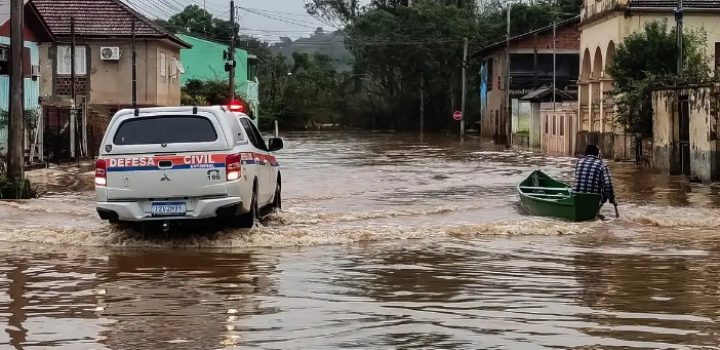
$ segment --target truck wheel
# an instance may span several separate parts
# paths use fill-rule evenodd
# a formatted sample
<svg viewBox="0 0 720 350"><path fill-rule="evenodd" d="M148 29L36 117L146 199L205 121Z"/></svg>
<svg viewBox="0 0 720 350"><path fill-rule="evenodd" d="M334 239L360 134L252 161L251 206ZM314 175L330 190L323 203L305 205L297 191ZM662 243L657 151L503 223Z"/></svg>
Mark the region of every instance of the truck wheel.
<svg viewBox="0 0 720 350"><path fill-rule="evenodd" d="M250 210L248 213L238 216L235 221L237 227L242 228L253 228L258 220L258 205L256 192L254 189L252 196Z"/></svg>

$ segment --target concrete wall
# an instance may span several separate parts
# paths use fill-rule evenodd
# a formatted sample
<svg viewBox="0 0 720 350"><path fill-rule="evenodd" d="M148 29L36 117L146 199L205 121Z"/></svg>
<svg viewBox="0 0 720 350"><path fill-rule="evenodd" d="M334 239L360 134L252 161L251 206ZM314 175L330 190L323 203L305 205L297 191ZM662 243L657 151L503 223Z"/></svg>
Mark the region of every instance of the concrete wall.
<svg viewBox="0 0 720 350"><path fill-rule="evenodd" d="M713 89L706 88L689 90L690 116L689 120L690 134L690 153L691 162L690 166L691 174L705 181L717 179L717 158L718 144L717 140L718 102L719 92L717 88Z"/></svg>
<svg viewBox="0 0 720 350"><path fill-rule="evenodd" d="M131 43L127 40L116 41L78 41L78 45L87 46L88 76L89 80L87 97L90 105L123 106L131 104L132 66ZM168 74L173 66L171 63L173 58L179 60L179 49L156 40L137 40L136 47L137 98L140 105L180 105L180 88L179 79L169 79ZM40 49L40 62L42 72L40 94L51 104L69 105L70 97L57 94L55 83L57 77L55 60L56 56L56 50L53 44L43 44ZM105 46L119 46L121 51L121 57L119 61L103 61L100 56L100 49ZM166 73L164 78L160 74L160 61L161 53L165 53L166 65Z"/></svg>
<svg viewBox="0 0 720 350"><path fill-rule="evenodd" d="M484 137L495 137L499 135L505 135L505 119L507 114L505 84L505 54L501 49L484 58L487 60L491 59L493 63L492 76L488 83L487 102L486 113L482 116L481 129L481 135Z"/></svg>
<svg viewBox="0 0 720 350"><path fill-rule="evenodd" d="M541 148L542 130L541 105L540 103L532 103L530 109L530 127L529 148Z"/></svg>
<svg viewBox="0 0 720 350"><path fill-rule="evenodd" d="M180 90L182 74L179 72L175 63L180 61L180 53L175 47L159 42L155 42L154 49L156 52L156 70L158 73L161 66L161 60L164 54L165 60L165 75L157 74L157 101L156 105L180 105L181 94Z"/></svg>
<svg viewBox="0 0 720 350"><path fill-rule="evenodd" d="M657 92L652 94L653 114L653 167L668 173L672 172L671 165L671 160L673 153L674 141L676 137L674 129L675 120L677 112L677 99L675 94L671 91Z"/></svg>
<svg viewBox="0 0 720 350"><path fill-rule="evenodd" d="M568 155L573 155L572 147L575 130L574 122L577 114L577 103L565 103L559 104L553 109L552 103L543 103L541 106L540 117L542 125L541 135L541 146L542 150L549 154Z"/></svg>
<svg viewBox="0 0 720 350"><path fill-rule="evenodd" d="M716 180L720 178L720 167L718 163L718 153L720 145L718 141L718 110L720 106L720 85L656 91L652 95L654 113L653 117L654 145L653 165L659 169L675 174L681 172L682 164L680 141L680 133L679 102L682 96L687 96L689 108L689 123L690 175L704 181Z"/></svg>

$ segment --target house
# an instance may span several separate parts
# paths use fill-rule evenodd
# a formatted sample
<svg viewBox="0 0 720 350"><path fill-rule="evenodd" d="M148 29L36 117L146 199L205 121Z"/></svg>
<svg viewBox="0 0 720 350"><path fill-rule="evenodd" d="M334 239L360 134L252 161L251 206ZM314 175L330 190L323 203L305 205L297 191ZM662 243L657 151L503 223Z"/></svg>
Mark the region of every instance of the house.
<svg viewBox="0 0 720 350"><path fill-rule="evenodd" d="M528 122L523 122L522 118L518 118L518 130L527 130L527 135L523 135L521 131L513 136L513 143L520 146L526 146L533 149L540 149L547 154L572 155L572 123L577 115L576 95L559 89L553 90L552 84L537 89L522 97L519 101L529 103ZM520 108L518 112L524 112Z"/></svg>
<svg viewBox="0 0 720 350"><path fill-rule="evenodd" d="M51 43L54 38L47 25L39 14L33 3L25 1L24 10L24 25L23 36L24 40L23 59L24 91L24 109L39 112L40 81L38 75L40 74L39 67L40 56L39 47L41 43ZM10 87L9 83L10 37L10 2L0 2L0 111L9 111ZM7 127L0 127L0 148L7 148ZM35 141L35 130L29 130L28 138ZM28 147L35 142L27 142Z"/></svg>
<svg viewBox="0 0 720 350"><path fill-rule="evenodd" d="M709 84L704 86L692 86L665 88L654 91L652 96L653 114L653 145L652 164L655 168L674 175L683 175L703 181L715 181L720 180L720 142L718 142L718 114L720 110L720 84Z"/></svg>
<svg viewBox="0 0 720 350"><path fill-rule="evenodd" d="M621 126L613 125L616 111L613 99L613 78L607 71L607 67L611 64L618 45L622 44L625 37L641 29L648 23L654 21L668 21L671 25L675 20L675 9L678 1L670 0L585 0L584 7L581 11L580 22L580 41L582 56L580 77L578 82L579 102L577 125L579 132L575 146L576 152L581 152L589 142L601 144L604 152L617 158L631 158L632 147L628 147L631 142L630 137ZM714 29L720 19L720 2L711 0L689 0L684 2L684 28L689 29L703 30L707 36L707 53L712 59L713 65L720 49L720 32Z"/></svg>
<svg viewBox="0 0 720 350"><path fill-rule="evenodd" d="M574 86L579 70L579 34L578 30L579 18L575 17L565 21L511 38L509 45L510 67L510 83L506 81L507 72L506 57L507 41L502 41L486 47L474 54L473 58L481 61L481 84L480 88L481 112L481 136L492 138L499 143L506 142L509 132L518 136L517 140L521 140L523 135L532 134L530 101L521 99L535 90L555 84L556 88L567 94L575 95ZM529 147L540 148L541 138L530 135L533 142ZM507 89L512 105L508 106ZM553 35L555 31L555 45L553 45Z"/></svg>
<svg viewBox="0 0 720 350"><path fill-rule="evenodd" d="M227 80L223 52L229 49L227 45L202 38L184 34L177 34L180 39L192 45L193 47L181 50L181 61L185 71L180 81L183 86L190 80ZM236 65L235 70L235 88L238 93L238 97L248 105L250 114L258 116L259 112L259 84L256 76L257 68L257 60L254 55L249 55L245 50L235 49L235 56Z"/></svg>
<svg viewBox="0 0 720 350"><path fill-rule="evenodd" d="M132 47L133 23L135 28L137 87L137 106L180 105L180 93L181 67L178 63L181 49L191 47L187 43L156 25L118 0L31 0L57 40L53 43L40 45L40 80L43 115L45 121L46 150L57 160L73 154L74 144L78 144L83 155L93 156L99 148L105 128L113 112L132 105ZM76 105L78 109L80 132L72 133L84 141L71 143L70 115L72 82L71 77L72 64L71 49L71 21L74 17L75 25L75 75Z"/></svg>

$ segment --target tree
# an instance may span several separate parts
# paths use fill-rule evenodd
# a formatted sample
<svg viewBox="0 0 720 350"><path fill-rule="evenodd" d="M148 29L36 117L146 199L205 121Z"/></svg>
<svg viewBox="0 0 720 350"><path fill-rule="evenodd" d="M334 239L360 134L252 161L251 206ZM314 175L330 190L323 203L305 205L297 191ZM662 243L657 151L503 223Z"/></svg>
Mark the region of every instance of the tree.
<svg viewBox="0 0 720 350"><path fill-rule="evenodd" d="M617 95L618 114L616 122L626 127L632 132L640 132L647 135L652 134L652 113L651 93L654 88L666 85L695 84L707 82L712 78L709 62L704 50L706 43L705 33L698 31L689 31L684 33L684 46L683 55L685 64L682 72L678 75L676 63L677 51L675 29L669 29L666 22L649 22L643 29L628 36L622 44L618 46L616 54L607 71L613 78L614 91Z"/></svg>
<svg viewBox="0 0 720 350"><path fill-rule="evenodd" d="M171 17L167 22L173 29L188 33L193 33L206 35L209 33L214 34L215 27L218 23L214 23L212 15L197 5L189 5L182 12Z"/></svg>
<svg viewBox="0 0 720 350"><path fill-rule="evenodd" d="M367 97L361 100L377 110L372 114L361 108L345 107L373 117L372 125L386 128L409 129L418 127L417 116L420 78L426 81L426 121L429 128L444 129L452 125L449 116L451 111L459 108L460 96L460 68L462 64L462 38L468 38L470 42L470 52L505 38L507 4L498 0L431 0L415 1L413 6L408 6L408 0L371 0L364 7L354 0L310 0L306 6L309 13L321 19L342 23L345 27L346 45L355 58L353 70L355 74L365 77L362 81ZM530 4L514 3L511 27L513 35L524 33L579 14L582 0L540 0ZM478 101L477 84L471 81L468 85L468 106ZM470 72L479 70L478 62L471 62ZM350 98L345 101L353 101L361 99Z"/></svg>

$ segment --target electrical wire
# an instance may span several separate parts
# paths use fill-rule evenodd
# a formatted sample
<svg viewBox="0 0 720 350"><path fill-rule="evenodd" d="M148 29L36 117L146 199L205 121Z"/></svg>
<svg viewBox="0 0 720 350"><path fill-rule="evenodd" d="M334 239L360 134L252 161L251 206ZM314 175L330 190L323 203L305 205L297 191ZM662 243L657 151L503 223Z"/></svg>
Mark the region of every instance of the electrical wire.
<svg viewBox="0 0 720 350"><path fill-rule="evenodd" d="M243 10L266 18L273 19L277 21L296 26L301 27L303 27L311 29L315 29L319 26L312 26L312 24L308 25L309 23L305 22L305 23L300 22L291 20L288 20L284 18L272 15L266 14L264 14L260 12L240 7Z"/></svg>

